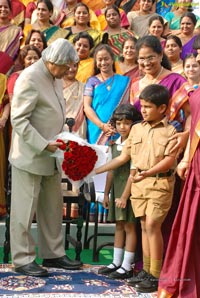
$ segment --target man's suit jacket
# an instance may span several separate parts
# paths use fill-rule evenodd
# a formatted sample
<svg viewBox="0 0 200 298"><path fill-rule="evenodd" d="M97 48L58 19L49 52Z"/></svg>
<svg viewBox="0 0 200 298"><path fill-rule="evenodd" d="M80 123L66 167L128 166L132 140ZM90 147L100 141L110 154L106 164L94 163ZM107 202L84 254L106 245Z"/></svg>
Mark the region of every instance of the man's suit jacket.
<svg viewBox="0 0 200 298"><path fill-rule="evenodd" d="M63 95L61 80L53 78L46 66L41 57L41 59L34 64L24 70L16 81L11 107L11 121L13 129L11 147L9 158L11 164L18 168L37 175L53 175L55 168L55 158L51 157L51 153L44 149L54 137L63 130L65 121L65 101Z"/></svg>

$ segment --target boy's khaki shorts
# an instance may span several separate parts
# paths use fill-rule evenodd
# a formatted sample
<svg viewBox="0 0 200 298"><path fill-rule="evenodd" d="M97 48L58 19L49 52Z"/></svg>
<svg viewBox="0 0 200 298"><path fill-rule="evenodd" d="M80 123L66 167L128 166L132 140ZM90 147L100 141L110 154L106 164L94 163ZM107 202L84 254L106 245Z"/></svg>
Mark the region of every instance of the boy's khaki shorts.
<svg viewBox="0 0 200 298"><path fill-rule="evenodd" d="M175 179L174 175L170 177L161 178L153 177L148 177L141 181L136 183L132 183L131 192L131 202L135 217L139 217L146 216L154 220L162 223L167 215L168 212L171 206L174 188Z"/></svg>

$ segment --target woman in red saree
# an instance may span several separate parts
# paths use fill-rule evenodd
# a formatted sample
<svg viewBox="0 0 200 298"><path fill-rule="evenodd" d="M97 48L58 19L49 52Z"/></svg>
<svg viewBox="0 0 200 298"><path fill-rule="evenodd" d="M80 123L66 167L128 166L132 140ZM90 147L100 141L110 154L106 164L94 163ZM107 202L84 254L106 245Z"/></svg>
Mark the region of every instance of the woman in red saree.
<svg viewBox="0 0 200 298"><path fill-rule="evenodd" d="M198 261L200 248L200 178L200 145L199 141L200 135L200 112L199 108L200 100L200 89L197 89L190 98L191 115L192 117L190 133L190 140L181 163L179 165L179 173L183 179L187 175L177 214L174 222L166 255L160 278L159 287L158 298L200 298L200 285L199 281L200 271L200 266Z"/></svg>

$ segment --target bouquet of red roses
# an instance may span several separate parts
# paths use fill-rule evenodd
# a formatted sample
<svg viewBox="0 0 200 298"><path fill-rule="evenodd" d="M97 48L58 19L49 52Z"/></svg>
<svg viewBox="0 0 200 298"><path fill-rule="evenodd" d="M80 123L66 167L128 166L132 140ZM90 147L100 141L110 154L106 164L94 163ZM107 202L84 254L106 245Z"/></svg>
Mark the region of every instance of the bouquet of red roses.
<svg viewBox="0 0 200 298"><path fill-rule="evenodd" d="M64 132L59 135L56 141L62 143L57 151L52 155L62 159L62 170L72 183L80 186L84 181L88 181L88 177L89 179L93 173L94 168L99 166L105 163L107 158L106 153L106 146L93 145L89 144L84 140L77 136L72 133Z"/></svg>
<svg viewBox="0 0 200 298"><path fill-rule="evenodd" d="M95 150L85 145L80 145L76 142L72 141L68 141L66 144L63 140L57 138L57 141L62 143L62 144L59 148L64 151L64 159L62 164L62 168L64 172L68 177L74 181L78 181L83 179L84 178L93 170L95 165L98 158L98 157Z"/></svg>

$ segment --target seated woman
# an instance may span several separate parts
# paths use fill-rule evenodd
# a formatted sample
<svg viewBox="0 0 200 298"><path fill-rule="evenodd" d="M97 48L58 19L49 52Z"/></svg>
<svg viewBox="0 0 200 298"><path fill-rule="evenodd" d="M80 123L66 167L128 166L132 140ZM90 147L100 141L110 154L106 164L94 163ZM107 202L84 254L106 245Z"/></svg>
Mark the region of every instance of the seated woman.
<svg viewBox="0 0 200 298"><path fill-rule="evenodd" d="M182 43L183 47L182 46L181 58L184 59L187 54L197 52L193 49L193 45L195 38L196 40L197 35L194 30L195 29L196 21L197 23L196 17L193 13L189 12L187 12L181 16L180 21L180 33L178 36L180 39Z"/></svg>
<svg viewBox="0 0 200 298"><path fill-rule="evenodd" d="M102 32L103 31L107 29L107 23L105 17L105 10L109 7L115 4L116 1L114 0L103 0L104 4L104 8L96 10L95 12L98 18ZM119 10L120 14L120 26L123 28L128 28L129 26L128 18L127 18L126 14L123 9L120 8Z"/></svg>
<svg viewBox="0 0 200 298"><path fill-rule="evenodd" d="M24 28L23 33L24 31L24 36L23 43L23 45L25 41L30 30L34 29L42 31L44 35L48 45L58 38L65 38L69 35L69 31L63 29L51 24L50 18L53 13L53 6L50 0L39 0L37 3L37 20L32 24L27 24Z"/></svg>
<svg viewBox="0 0 200 298"><path fill-rule="evenodd" d="M107 32L108 36L108 44L112 49L114 53L116 61L118 59L122 52L122 45L124 41L128 38L132 36L134 36L133 32L120 26L121 18L119 9L114 5L112 5L105 9L105 17L107 24L107 26L105 32Z"/></svg>
<svg viewBox="0 0 200 298"><path fill-rule="evenodd" d="M165 46L164 51L167 57L171 64L171 68L172 72L181 74L182 76L183 74L183 62L180 56L181 56L182 47L182 43L179 37L175 35L169 35L167 38Z"/></svg>
<svg viewBox="0 0 200 298"><path fill-rule="evenodd" d="M196 90L199 86L200 82L200 64L196 59L197 54L188 54L185 58L183 62L183 64L184 74L189 84L195 88Z"/></svg>
<svg viewBox="0 0 200 298"><path fill-rule="evenodd" d="M114 55L111 48L107 45L103 44L97 47L94 54L94 74L96 74L89 79L86 84L84 94L84 111L86 115L87 119L87 138L89 143L93 144L95 143L105 145L110 137L116 132L109 121L113 112L117 106L123 103L127 103L129 99L129 90L130 80L128 77L120 75L115 73L114 60Z"/></svg>
<svg viewBox="0 0 200 298"><path fill-rule="evenodd" d="M90 52L94 45L94 43L92 37L86 32L81 32L77 34L73 40L73 43L79 57L78 71L76 71L76 79L81 82L85 83L89 77L91 77L94 73L94 59L90 56Z"/></svg>
<svg viewBox="0 0 200 298"><path fill-rule="evenodd" d="M70 67L65 76L63 78L63 92L66 103L66 117L69 118L74 118L75 122L75 124L72 128L72 132L74 132L84 139L86 139L86 121L83 109L83 96L84 88L85 84L81 82L76 79L76 75L78 70L78 63L77 63ZM68 130L69 128L66 124L66 129Z"/></svg>
<svg viewBox="0 0 200 298"><path fill-rule="evenodd" d="M121 73L122 74L129 77L132 80L137 78L140 76L139 69L137 61L136 52L135 46L136 46L137 39L134 37L129 37L122 45L122 54L118 62Z"/></svg>
<svg viewBox="0 0 200 298"><path fill-rule="evenodd" d="M11 2L8 0L1 0L0 5L3 9L3 13L0 14L0 51L5 52L14 60L16 59L19 50L20 44L20 39L22 35L22 31L21 31L20 27L17 26L13 24L12 25L10 21L11 15Z"/></svg>
<svg viewBox="0 0 200 298"><path fill-rule="evenodd" d="M164 20L161 16L157 15L153 15L149 20L148 26L149 34L157 37L161 43L162 47L163 48L164 48L166 43L166 39L162 37L165 29L165 24Z"/></svg>
<svg viewBox="0 0 200 298"><path fill-rule="evenodd" d="M91 29L90 22L90 17L89 8L84 4L80 2L80 3L77 4L74 10L74 25L70 27L64 28L67 29L69 32L70 30L70 33L67 39L72 43L74 38L78 33L86 31L92 38L95 46L100 42L102 38L102 34L99 31L92 28Z"/></svg>

